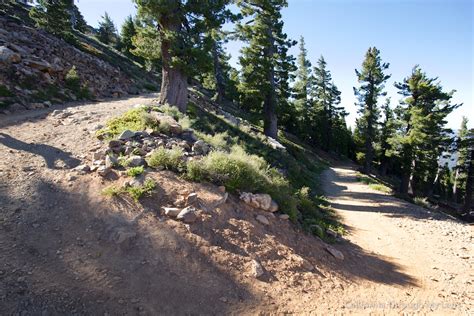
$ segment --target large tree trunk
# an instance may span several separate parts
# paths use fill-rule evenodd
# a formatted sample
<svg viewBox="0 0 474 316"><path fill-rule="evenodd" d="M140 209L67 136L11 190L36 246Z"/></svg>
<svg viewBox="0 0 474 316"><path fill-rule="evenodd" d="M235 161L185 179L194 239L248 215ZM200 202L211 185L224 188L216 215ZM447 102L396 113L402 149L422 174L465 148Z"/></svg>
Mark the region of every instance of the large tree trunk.
<svg viewBox="0 0 474 316"><path fill-rule="evenodd" d="M165 34L166 30L174 32L179 32L181 27L180 21L171 21L164 19L159 23L163 29L160 36L162 40L161 46L162 60L162 79L159 103L162 104L176 105L181 112L185 113L187 109L188 97L188 89L187 76L179 69L171 65L173 54L171 50L172 43L168 36Z"/></svg>
<svg viewBox="0 0 474 316"><path fill-rule="evenodd" d="M457 184L459 176L459 166L456 166L456 169L453 183L452 192L452 199L454 203L457 203L458 201L457 188Z"/></svg>
<svg viewBox="0 0 474 316"><path fill-rule="evenodd" d="M214 71L215 78L216 84L216 103L221 104L225 94L225 88L224 77L222 71L222 69L219 58L219 54L217 45L218 45L216 40L214 40L212 52L213 57Z"/></svg>
<svg viewBox="0 0 474 316"><path fill-rule="evenodd" d="M473 186L474 178L474 149L472 150L471 150L469 162L467 180L466 185L466 189L463 208L463 211L468 212L471 210L472 197L474 188Z"/></svg>
<svg viewBox="0 0 474 316"><path fill-rule="evenodd" d="M411 171L409 179L409 182L408 193L413 195L414 193L415 195L415 184L414 177L416 164L416 160L417 159L413 158L411 164Z"/></svg>
<svg viewBox="0 0 474 316"><path fill-rule="evenodd" d="M267 78L270 88L266 93L264 101L264 134L277 140L278 127L277 129L277 117L276 112L277 104L276 95L275 80L274 67L272 63L267 74ZM268 35L270 39L269 47L265 50L266 56L270 59L274 58L274 41L271 29L268 29Z"/></svg>

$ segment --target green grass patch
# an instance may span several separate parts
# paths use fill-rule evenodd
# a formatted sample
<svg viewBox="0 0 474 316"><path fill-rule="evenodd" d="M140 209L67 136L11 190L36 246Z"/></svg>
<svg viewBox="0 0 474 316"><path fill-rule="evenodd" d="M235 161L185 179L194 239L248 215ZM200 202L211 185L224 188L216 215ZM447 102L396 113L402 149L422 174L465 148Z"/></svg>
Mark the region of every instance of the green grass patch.
<svg viewBox="0 0 474 316"><path fill-rule="evenodd" d="M120 135L124 130L138 131L146 129L148 127L152 128L156 128L156 126L152 125L148 118L146 116L147 113L144 108L139 108L130 110L120 116L107 121L105 128L97 131L97 136L104 136L108 138L112 138Z"/></svg>
<svg viewBox="0 0 474 316"><path fill-rule="evenodd" d="M379 181L368 176L358 173L356 177L358 181L363 183L367 185L372 189L383 192L388 193L392 193L392 189Z"/></svg>
<svg viewBox="0 0 474 316"><path fill-rule="evenodd" d="M415 197L413 200L414 203L419 206L426 208L430 208L430 203L429 203L427 198L419 197Z"/></svg>
<svg viewBox="0 0 474 316"><path fill-rule="evenodd" d="M109 197L116 197L122 193L123 193L123 189L120 188L116 186L112 185L113 186L106 187L106 188L102 190L102 194Z"/></svg>
<svg viewBox="0 0 474 316"><path fill-rule="evenodd" d="M151 179L147 179L142 186L132 186L125 188L125 191L136 201L137 201L142 197L146 195L146 196L150 196L153 191L156 187L156 183L155 181Z"/></svg>
<svg viewBox="0 0 474 316"><path fill-rule="evenodd" d="M144 173L144 166L136 166L138 167L133 167L127 170L127 175L131 177L136 177Z"/></svg>

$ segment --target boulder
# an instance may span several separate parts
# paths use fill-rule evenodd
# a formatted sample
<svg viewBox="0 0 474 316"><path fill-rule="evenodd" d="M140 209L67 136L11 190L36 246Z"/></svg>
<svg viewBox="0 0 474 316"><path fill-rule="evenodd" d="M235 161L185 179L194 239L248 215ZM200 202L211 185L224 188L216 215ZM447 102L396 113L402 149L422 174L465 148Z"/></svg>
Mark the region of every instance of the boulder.
<svg viewBox="0 0 474 316"><path fill-rule="evenodd" d="M145 159L140 156L136 155L135 156L131 156L127 159L126 160L126 165L130 167L135 167L142 166L146 165L146 163Z"/></svg>
<svg viewBox="0 0 474 316"><path fill-rule="evenodd" d="M25 59L24 62L25 64L34 69L44 72L46 71L51 72L54 70L52 66L48 62L44 61L38 61L29 59Z"/></svg>
<svg viewBox="0 0 474 316"><path fill-rule="evenodd" d="M13 63L17 63L21 62L21 56L17 53L16 53L12 50L4 46L0 46L0 63L8 64Z"/></svg>
<svg viewBox="0 0 474 316"><path fill-rule="evenodd" d="M240 199L250 206L261 209L265 211L272 212L276 212L278 209L278 204L272 200L271 196L268 194L254 194L246 192L242 192L240 196Z"/></svg>
<svg viewBox="0 0 474 316"><path fill-rule="evenodd" d="M269 225L270 223L268 219L268 218L263 215L260 215L260 214L256 216L256 220L262 224L265 225Z"/></svg>
<svg viewBox="0 0 474 316"><path fill-rule="evenodd" d="M287 214L283 214L279 215L279 218L283 220L288 220L289 219L289 215Z"/></svg>
<svg viewBox="0 0 474 316"><path fill-rule="evenodd" d="M210 150L210 146L208 144L201 140L199 140L195 142L192 148L192 151L196 153L198 155L206 155L208 154Z"/></svg>
<svg viewBox="0 0 474 316"><path fill-rule="evenodd" d="M172 217L174 218L178 216L181 211L182 210L178 208L166 207L162 207L163 211L166 216Z"/></svg>
<svg viewBox="0 0 474 316"><path fill-rule="evenodd" d="M129 140L129 139L134 137L135 136L135 132L129 130L125 130L119 135L118 139L121 140Z"/></svg>
<svg viewBox="0 0 474 316"><path fill-rule="evenodd" d="M112 168L117 166L118 164L118 160L116 156L110 155L106 155L105 158L105 166L108 168Z"/></svg>
<svg viewBox="0 0 474 316"><path fill-rule="evenodd" d="M193 223L197 220L198 216L194 207L188 206L180 211L176 218L181 221L188 224Z"/></svg>
<svg viewBox="0 0 474 316"><path fill-rule="evenodd" d="M198 194L194 192L187 195L185 202L185 205L188 206L192 205L197 202L198 198Z"/></svg>
<svg viewBox="0 0 474 316"><path fill-rule="evenodd" d="M105 166L100 166L97 168L97 172L100 176L104 177L108 175L111 171L111 168L109 168Z"/></svg>
<svg viewBox="0 0 474 316"><path fill-rule="evenodd" d="M86 173L90 171L91 170L89 166L85 164L82 164L74 168L74 170L80 173Z"/></svg>
<svg viewBox="0 0 474 316"><path fill-rule="evenodd" d="M342 252L328 245L325 249L334 257L340 260L344 260L344 256Z"/></svg>
<svg viewBox="0 0 474 316"><path fill-rule="evenodd" d="M254 259L251 263L251 272L253 276L257 278L261 277L264 273L264 270L262 266L258 261Z"/></svg>

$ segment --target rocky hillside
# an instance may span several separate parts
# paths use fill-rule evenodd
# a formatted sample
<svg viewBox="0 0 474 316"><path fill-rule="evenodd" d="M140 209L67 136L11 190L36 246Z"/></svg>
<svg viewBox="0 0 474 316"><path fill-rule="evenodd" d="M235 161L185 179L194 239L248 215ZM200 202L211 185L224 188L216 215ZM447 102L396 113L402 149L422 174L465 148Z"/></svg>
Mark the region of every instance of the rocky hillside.
<svg viewBox="0 0 474 316"><path fill-rule="evenodd" d="M75 34L76 42L72 45L42 30L36 28L20 19L4 14L0 18L0 110L15 111L25 109L46 107L53 103L60 103L67 100L86 99L94 99L108 97L119 97L129 94L136 94L144 90L144 86L152 87L154 78L130 60L111 49L82 34ZM16 10L23 10L23 17L26 10L20 7Z"/></svg>

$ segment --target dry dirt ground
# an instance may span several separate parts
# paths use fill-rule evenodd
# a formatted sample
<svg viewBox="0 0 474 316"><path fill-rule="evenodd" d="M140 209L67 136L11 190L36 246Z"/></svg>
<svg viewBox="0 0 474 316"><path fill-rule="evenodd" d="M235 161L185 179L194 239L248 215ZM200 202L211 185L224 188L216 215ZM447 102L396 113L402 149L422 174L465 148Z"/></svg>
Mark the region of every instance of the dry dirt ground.
<svg viewBox="0 0 474 316"><path fill-rule="evenodd" d="M73 115L65 119L57 119L49 115L53 108L0 117L0 315L104 315L209 314L377 314L424 313L464 315L473 312L472 227L385 195L357 182L350 166L328 169L323 176L322 183L332 203L347 226L348 233L340 243L330 246L343 252L344 260L333 257L327 250L328 245L316 238L303 233L292 223L249 208L231 195L224 204L216 205L225 196L215 185L186 182L170 172L149 172L147 176L155 179L159 185L152 196L135 203L126 197L108 198L101 194L102 188L128 180L123 175L103 179L95 173L80 175L71 169L81 163L91 163L91 152L101 144L93 135L98 125L138 104L151 103L154 95L86 104L68 104ZM180 196L193 191L199 195L200 217L198 222L188 225L161 216L160 207L173 204ZM259 261L265 273L257 279L252 272L252 260ZM270 226L263 225L254 218L258 214L269 216Z"/></svg>

